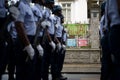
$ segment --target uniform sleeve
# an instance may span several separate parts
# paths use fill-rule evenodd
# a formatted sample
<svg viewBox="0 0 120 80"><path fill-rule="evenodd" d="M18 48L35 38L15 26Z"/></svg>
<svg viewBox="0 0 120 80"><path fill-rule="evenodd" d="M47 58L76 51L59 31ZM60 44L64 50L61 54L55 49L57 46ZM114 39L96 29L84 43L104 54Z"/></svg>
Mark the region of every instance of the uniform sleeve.
<svg viewBox="0 0 120 80"><path fill-rule="evenodd" d="M42 14L39 9L35 6L34 7L33 5L32 10L35 16L40 17L41 19L42 15Z"/></svg>
<svg viewBox="0 0 120 80"><path fill-rule="evenodd" d="M49 13L46 9L43 13L43 15L45 19L49 19L50 17Z"/></svg>
<svg viewBox="0 0 120 80"><path fill-rule="evenodd" d="M16 21L24 22L24 19L26 12L25 8L26 10L25 4L21 2L18 8L19 8L20 12L20 14L17 19Z"/></svg>

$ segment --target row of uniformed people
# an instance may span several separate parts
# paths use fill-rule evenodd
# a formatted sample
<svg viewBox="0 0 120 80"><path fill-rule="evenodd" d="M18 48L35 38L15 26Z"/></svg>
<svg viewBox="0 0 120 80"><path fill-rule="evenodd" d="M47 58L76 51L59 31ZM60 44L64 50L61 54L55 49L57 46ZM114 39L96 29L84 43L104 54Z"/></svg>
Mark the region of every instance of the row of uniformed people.
<svg viewBox="0 0 120 80"><path fill-rule="evenodd" d="M43 80L48 80L49 66L51 67L50 70L51 68L52 79L55 80L60 80L60 76L58 74L58 52L61 48L61 44L59 39L61 38L62 29L60 28L62 28L60 24L60 18L57 16L59 15L54 13L54 11L58 13L56 10L56 5L53 9L53 13L56 14L54 16L50 10L53 5L54 2L51 0L50 4L52 5L47 5L46 12L45 11L46 16L45 20L46 18L46 20L51 22L51 26L48 26L47 28L46 35L47 35L49 39L48 38L45 42L45 45L44 50L45 48L44 52L45 51L43 58L43 62L42 67L43 65L42 70L42 74ZM49 3L49 2L50 1L46 2ZM60 34L59 32L60 30ZM55 46L56 44L56 48Z"/></svg>
<svg viewBox="0 0 120 80"><path fill-rule="evenodd" d="M12 38L15 39L15 52L14 50L16 57L15 55L16 65L16 79L19 80L31 79L36 79L40 80L42 76L43 80L48 80L49 65L51 65L51 71L53 80L59 80L63 78L63 80L67 78L62 77L61 73L60 73L62 69L64 58L64 56L60 57L62 58L59 57L61 53L60 54L61 50L62 35L63 28L60 22L61 22L60 16L61 12L59 14L53 15L51 11L54 5L54 0L46 0L46 7L44 11L43 5L44 1L39 0L35 0L35 5L30 4L31 0L21 0L18 7L20 11L18 18L16 18L16 20L10 24L9 25L10 27L15 25L17 31L16 30L16 34L14 30L13 30L12 34ZM38 35L37 37L36 35L37 32L36 28L39 29L38 27L40 27L40 29ZM64 51L61 55L65 54L65 49L65 45L64 43L63 48L64 50L61 51ZM34 39L36 36L38 40L37 44L33 41L35 41ZM11 33L11 29L15 29L15 28L12 28L8 29ZM64 36L64 40L66 38L65 34ZM61 66L61 67L59 70L58 67ZM56 7L54 11L56 12ZM61 61L61 64L58 62ZM40 25L38 23L42 23ZM41 29L41 25L43 26ZM59 9L57 12L60 11ZM41 22L41 21L45 21L44 22ZM34 46L32 46L33 44ZM34 49L32 48L34 47ZM14 23L15 21L15 24ZM58 35L55 35L56 34ZM59 73L61 74L58 74Z"/></svg>
<svg viewBox="0 0 120 80"><path fill-rule="evenodd" d="M103 35L101 40L103 53L102 58L101 75L101 80L120 80L120 62L119 64L120 58L120 34L119 36L120 32L120 1L118 0L106 0L104 4L102 5L104 12L103 17L101 19L101 31L102 35Z"/></svg>

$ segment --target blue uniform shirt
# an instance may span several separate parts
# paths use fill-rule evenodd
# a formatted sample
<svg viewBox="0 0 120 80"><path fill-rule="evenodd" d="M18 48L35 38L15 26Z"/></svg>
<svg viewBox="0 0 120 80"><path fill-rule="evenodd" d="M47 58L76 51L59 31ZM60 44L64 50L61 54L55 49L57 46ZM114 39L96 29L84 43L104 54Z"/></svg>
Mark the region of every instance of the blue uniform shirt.
<svg viewBox="0 0 120 80"><path fill-rule="evenodd" d="M39 4L35 4L36 6L39 10L41 14L41 18L43 19L44 11L44 6L43 6Z"/></svg>
<svg viewBox="0 0 120 80"><path fill-rule="evenodd" d="M56 34L55 32L56 37L62 37L63 26L62 26L60 18L57 16L56 15L56 20L57 24L56 22L57 25L56 30Z"/></svg>
<svg viewBox="0 0 120 80"><path fill-rule="evenodd" d="M34 13L35 19L35 21L39 21L40 18L42 21L43 16L43 13L44 9L42 8L43 7L38 4L34 4L36 5L32 6L32 9ZM43 35L43 29L41 29L39 33L39 36L42 37ZM36 15L37 15L37 16L36 17Z"/></svg>
<svg viewBox="0 0 120 80"><path fill-rule="evenodd" d="M6 17L6 11L5 4L5 0L0 0L0 18L2 18Z"/></svg>
<svg viewBox="0 0 120 80"><path fill-rule="evenodd" d="M31 36L35 35L36 31L36 24L34 19L34 15L30 6L26 1L27 0L22 0L20 3L18 9L19 7L20 13L20 14L17 20L18 21L19 21L24 23L25 31L27 35L33 35Z"/></svg>
<svg viewBox="0 0 120 80"><path fill-rule="evenodd" d="M51 24L51 26L48 26L48 30L49 34L54 35L55 29L55 25L54 27L55 22L55 18L53 14L52 16L52 13L50 9L46 8L44 12L44 15L43 15L45 19L46 20L50 22Z"/></svg>
<svg viewBox="0 0 120 80"><path fill-rule="evenodd" d="M44 12L44 7L42 5L36 4L34 5L39 9L41 16L41 20L43 20L44 16L43 18ZM43 35L43 33L44 29L41 29L39 33L39 36L42 37Z"/></svg>
<svg viewBox="0 0 120 80"><path fill-rule="evenodd" d="M35 5L39 8L42 15L43 16L41 16L43 20L44 18L44 6L36 4L38 5ZM40 33L39 34L40 37L44 35L43 34L44 29L41 29Z"/></svg>
<svg viewBox="0 0 120 80"><path fill-rule="evenodd" d="M39 7L38 9L38 5L34 4L35 5L31 5L32 10L34 14L34 17L35 21L38 21L40 17L41 20L42 16L42 12L41 14Z"/></svg>
<svg viewBox="0 0 120 80"><path fill-rule="evenodd" d="M15 27L15 23L13 22L11 22L8 26L8 31L12 37L13 38L17 38L17 32Z"/></svg>
<svg viewBox="0 0 120 80"><path fill-rule="evenodd" d="M110 20L110 27L113 27L115 25L120 25L120 17L118 8L117 4L118 6L117 1L118 0L107 0L106 4L106 8L105 17L106 15L106 20L107 22L109 18ZM107 23L106 24L107 26Z"/></svg>
<svg viewBox="0 0 120 80"><path fill-rule="evenodd" d="M52 13L50 9L49 8L45 8L43 14L43 15L45 19L49 19L49 17L50 17Z"/></svg>

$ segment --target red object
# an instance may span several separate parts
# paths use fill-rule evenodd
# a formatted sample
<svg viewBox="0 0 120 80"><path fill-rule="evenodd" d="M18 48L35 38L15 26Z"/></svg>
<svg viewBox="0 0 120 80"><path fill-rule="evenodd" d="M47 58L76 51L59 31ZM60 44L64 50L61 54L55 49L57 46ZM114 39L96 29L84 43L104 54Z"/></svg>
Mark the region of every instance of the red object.
<svg viewBox="0 0 120 80"><path fill-rule="evenodd" d="M87 43L87 39L78 39L78 46L87 46L88 42Z"/></svg>

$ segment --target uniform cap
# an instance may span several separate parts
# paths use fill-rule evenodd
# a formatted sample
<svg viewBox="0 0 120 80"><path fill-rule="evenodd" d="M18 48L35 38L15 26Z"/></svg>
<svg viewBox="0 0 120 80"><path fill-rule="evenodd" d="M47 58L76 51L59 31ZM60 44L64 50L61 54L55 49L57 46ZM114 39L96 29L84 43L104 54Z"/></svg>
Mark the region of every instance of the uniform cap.
<svg viewBox="0 0 120 80"><path fill-rule="evenodd" d="M58 11L62 10L62 7L59 5L55 5L53 8L53 13Z"/></svg>

